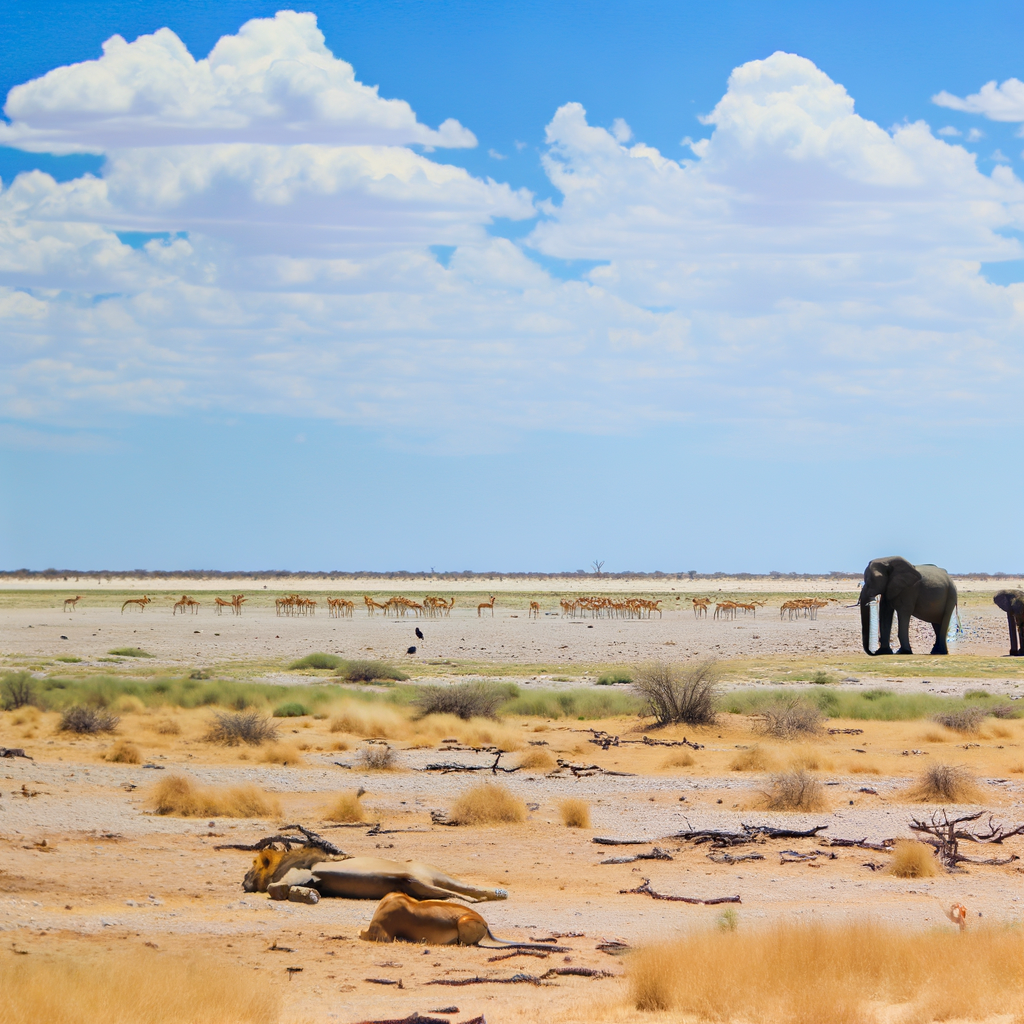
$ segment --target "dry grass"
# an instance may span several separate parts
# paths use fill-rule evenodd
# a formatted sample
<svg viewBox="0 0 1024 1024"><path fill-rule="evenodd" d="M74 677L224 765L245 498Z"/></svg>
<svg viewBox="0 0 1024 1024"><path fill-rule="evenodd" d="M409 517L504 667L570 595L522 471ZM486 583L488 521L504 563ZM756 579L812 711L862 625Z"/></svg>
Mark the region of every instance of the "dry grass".
<svg viewBox="0 0 1024 1024"><path fill-rule="evenodd" d="M778 739L788 739L817 735L821 730L823 715L816 705L797 698L776 701L764 707L755 717L758 721L757 730L765 735Z"/></svg>
<svg viewBox="0 0 1024 1024"><path fill-rule="evenodd" d="M156 814L186 817L268 818L280 816L281 811L279 799L252 784L228 788L199 786L186 776L172 775L155 785L150 805Z"/></svg>
<svg viewBox="0 0 1024 1024"><path fill-rule="evenodd" d="M394 770L397 766L396 754L393 748L385 742L367 743L360 749L357 760L360 767L366 770L381 771Z"/></svg>
<svg viewBox="0 0 1024 1024"><path fill-rule="evenodd" d="M205 738L210 742L222 743L231 747L243 742L254 746L276 739L278 734L277 727L269 717L256 710L237 712L216 712Z"/></svg>
<svg viewBox="0 0 1024 1024"><path fill-rule="evenodd" d="M685 667L656 662L641 666L636 671L632 686L644 702L643 714L653 715L662 726L678 723L693 725L711 725L715 723L717 714L719 670L715 661L709 660Z"/></svg>
<svg viewBox="0 0 1024 1024"><path fill-rule="evenodd" d="M936 861L932 848L921 842L914 840L899 840L895 845L893 857L888 869L891 874L900 878L922 878L935 876L938 872Z"/></svg>
<svg viewBox="0 0 1024 1024"><path fill-rule="evenodd" d="M23 957L7 955L0 959L0 982L4 1024L122 1024L141 1021L145 1024L274 1024L279 1020L280 1002L267 979L229 960L204 955L189 958L144 950L121 950L75 956L69 955Z"/></svg>
<svg viewBox="0 0 1024 1024"><path fill-rule="evenodd" d="M117 763L134 764L140 764L142 761L141 752L137 746L127 741L120 741L106 754L106 760Z"/></svg>
<svg viewBox="0 0 1024 1024"><path fill-rule="evenodd" d="M332 804L328 808L324 815L326 820L342 823L362 822L366 820L365 810L362 805L361 799L365 792L362 788L357 791L349 792L339 794Z"/></svg>
<svg viewBox="0 0 1024 1024"><path fill-rule="evenodd" d="M974 776L966 766L934 763L927 767L916 783L907 792L908 798L916 802L927 803L978 803L982 801L983 795Z"/></svg>
<svg viewBox="0 0 1024 1024"><path fill-rule="evenodd" d="M948 931L910 932L872 923L833 926L785 924L766 929L697 931L680 939L643 949L631 958L628 970L630 1006L643 1011L671 1010L673 1020L691 1016L702 1020L771 1022L777 1024L875 1024L890 1020L892 1007L900 1003L900 1021L909 1024L956 1018L977 1020L1016 1009L1024 998L1024 934L1018 929L981 929L961 935Z"/></svg>
<svg viewBox="0 0 1024 1024"><path fill-rule="evenodd" d="M180 735L182 730L180 724L173 720L166 718L158 720L151 725L152 730L161 735Z"/></svg>
<svg viewBox="0 0 1024 1024"><path fill-rule="evenodd" d="M498 709L509 700L508 693L501 687L483 682L465 682L445 686L433 685L423 686L413 703L421 717L436 714L450 714L467 721L475 717L497 718Z"/></svg>
<svg viewBox="0 0 1024 1024"><path fill-rule="evenodd" d="M932 716L935 722L962 735L975 735L979 732L981 724L986 716L986 712L977 707L965 707L956 710L937 714Z"/></svg>
<svg viewBox="0 0 1024 1024"><path fill-rule="evenodd" d="M773 769L776 765L775 759L759 745L755 745L736 754L729 763L730 770L737 771L767 771Z"/></svg>
<svg viewBox="0 0 1024 1024"><path fill-rule="evenodd" d="M822 771L830 771L834 769L834 764L824 753L821 749L813 746L805 746L795 750L790 760L790 767L795 770Z"/></svg>
<svg viewBox="0 0 1024 1024"><path fill-rule="evenodd" d="M95 734L105 732L114 732L119 722L119 717L96 707L84 705L75 705L67 708L62 712L58 730L62 732L69 732L79 734Z"/></svg>
<svg viewBox="0 0 1024 1024"><path fill-rule="evenodd" d="M300 752L295 747L285 743L273 743L262 751L260 757L261 762L279 764L283 766L297 766L305 763Z"/></svg>
<svg viewBox="0 0 1024 1024"><path fill-rule="evenodd" d="M882 769L872 762L864 761L855 761L850 764L848 769L851 774L869 774L878 776L882 774Z"/></svg>
<svg viewBox="0 0 1024 1024"><path fill-rule="evenodd" d="M523 769L548 770L553 769L556 765L556 760L550 752L542 748L533 748L524 752L519 759L518 766Z"/></svg>
<svg viewBox="0 0 1024 1024"><path fill-rule="evenodd" d="M481 783L471 787L456 800L449 817L454 822L461 825L479 825L501 823L520 823L526 820L527 810L524 802L505 787L494 783Z"/></svg>
<svg viewBox="0 0 1024 1024"><path fill-rule="evenodd" d="M821 811L827 808L823 787L813 776L802 769L775 774L771 776L768 788L761 793L760 805L766 810L781 811Z"/></svg>
<svg viewBox="0 0 1024 1024"><path fill-rule="evenodd" d="M592 827L588 801L578 798L566 798L560 802L559 807L561 818L564 826L572 828L584 828L588 829Z"/></svg>
<svg viewBox="0 0 1024 1024"><path fill-rule="evenodd" d="M696 761L691 753L687 750L683 749L669 754L662 762L662 768L668 769L690 767L694 765Z"/></svg>

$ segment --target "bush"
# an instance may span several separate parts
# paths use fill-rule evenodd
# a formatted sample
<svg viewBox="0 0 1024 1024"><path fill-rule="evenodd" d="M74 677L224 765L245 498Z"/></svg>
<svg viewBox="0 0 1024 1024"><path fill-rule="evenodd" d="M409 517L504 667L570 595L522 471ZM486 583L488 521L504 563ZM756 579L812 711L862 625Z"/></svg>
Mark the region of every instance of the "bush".
<svg viewBox="0 0 1024 1024"><path fill-rule="evenodd" d="M29 672L20 672L5 675L0 684L0 704L4 710L15 710L27 705L35 704L36 698L34 681Z"/></svg>
<svg viewBox="0 0 1024 1024"><path fill-rule="evenodd" d="M910 791L910 798L919 802L936 803L977 803L983 798L974 776L965 766L934 763L927 767L925 771Z"/></svg>
<svg viewBox="0 0 1024 1024"><path fill-rule="evenodd" d="M152 808L158 815L174 815L184 817L268 818L280 815L280 805L278 799L253 785L244 785L230 788L206 787L198 786L185 776L173 775L159 782L154 790L151 801Z"/></svg>
<svg viewBox="0 0 1024 1024"><path fill-rule="evenodd" d="M289 702L278 706L273 712L273 717L278 718L284 718L301 717L309 715L310 711L302 704L298 702Z"/></svg>
<svg viewBox="0 0 1024 1024"><path fill-rule="evenodd" d="M661 726L670 724L709 725L716 721L717 687L717 664L709 660L684 669L664 663L652 663L638 669L633 686L644 702L644 713L653 715Z"/></svg>
<svg viewBox="0 0 1024 1024"><path fill-rule="evenodd" d="M337 669L345 665L345 660L339 656L321 652L314 652L288 665L288 670L313 669Z"/></svg>
<svg viewBox="0 0 1024 1024"><path fill-rule="evenodd" d="M755 745L736 754L729 764L729 768L734 771L766 771L775 767L775 759L758 745Z"/></svg>
<svg viewBox="0 0 1024 1024"><path fill-rule="evenodd" d="M938 873L936 864L932 849L927 845L921 842L913 840L899 840L895 845L893 859L889 867L889 873L900 878L917 878L932 877Z"/></svg>
<svg viewBox="0 0 1024 1024"><path fill-rule="evenodd" d="M521 799L515 796L504 786L493 783L481 783L471 787L457 799L450 816L451 822L461 825L478 825L498 823L520 823L526 820L527 810L525 804Z"/></svg>
<svg viewBox="0 0 1024 1024"><path fill-rule="evenodd" d="M666 769L675 768L689 767L693 766L696 762L692 754L687 750L681 750L669 754L662 763L662 767Z"/></svg>
<svg viewBox="0 0 1024 1024"><path fill-rule="evenodd" d="M536 747L525 752L520 758L517 766L522 769L550 770L555 767L556 761L550 752L542 748Z"/></svg>
<svg viewBox="0 0 1024 1024"><path fill-rule="evenodd" d="M796 736L817 734L820 730L823 717L821 712L816 705L799 699L793 698L765 706L756 717L760 719L758 729L765 735L781 739L790 739Z"/></svg>
<svg viewBox="0 0 1024 1024"><path fill-rule="evenodd" d="M365 820L365 811L361 803L361 799L365 792L361 787L358 791L339 794L335 801L330 805L324 815L326 820L341 823L350 823L361 822Z"/></svg>
<svg viewBox="0 0 1024 1024"><path fill-rule="evenodd" d="M568 798L560 801L559 808L563 824L570 828L584 828L588 829L592 827L591 822L589 804L585 800L578 798Z"/></svg>
<svg viewBox="0 0 1024 1024"><path fill-rule="evenodd" d="M816 685L832 685L837 684L838 680L835 674L823 669L819 669L810 677L809 682Z"/></svg>
<svg viewBox="0 0 1024 1024"><path fill-rule="evenodd" d="M108 654L121 657L138 658L153 658L155 656L137 647L125 647L109 650Z"/></svg>
<svg viewBox="0 0 1024 1024"><path fill-rule="evenodd" d="M625 668L615 668L602 673L597 680L597 685L605 686L610 685L631 684L634 680L633 673L629 670Z"/></svg>
<svg viewBox="0 0 1024 1024"><path fill-rule="evenodd" d="M242 742L255 746L269 740L276 740L278 733L277 726L265 715L255 710L239 712L217 712L205 737L208 742L217 742L232 746Z"/></svg>
<svg viewBox="0 0 1024 1024"><path fill-rule="evenodd" d="M986 711L976 707L965 707L958 709L932 715L932 720L941 725L965 735L972 735L977 733L983 720L986 716Z"/></svg>
<svg viewBox="0 0 1024 1024"><path fill-rule="evenodd" d="M161 735L179 735L181 732L180 724L170 719L161 719L155 723L153 727L155 732Z"/></svg>
<svg viewBox="0 0 1024 1024"><path fill-rule="evenodd" d="M359 750L358 762L361 767L367 770L391 770L397 767L396 753L390 745L384 742L368 743Z"/></svg>
<svg viewBox="0 0 1024 1024"><path fill-rule="evenodd" d="M468 682L444 686L421 686L419 695L412 702L420 718L432 714L451 714L465 720L475 717L497 718L498 708L508 700L508 691L499 686L482 682Z"/></svg>
<svg viewBox="0 0 1024 1024"><path fill-rule="evenodd" d="M409 679L408 675L388 663L377 661L350 661L343 664L338 670L338 675L351 682L372 682L376 680L388 680L403 681Z"/></svg>
<svg viewBox="0 0 1024 1024"><path fill-rule="evenodd" d="M119 723L119 717L104 711L98 708L84 705L72 705L64 710L58 727L59 731L72 732L78 734L94 734L114 731Z"/></svg>
<svg viewBox="0 0 1024 1024"><path fill-rule="evenodd" d="M283 766L295 766L304 764L304 760L300 752L294 747L288 744L278 743L272 743L261 752L260 760L265 763L279 764Z"/></svg>
<svg viewBox="0 0 1024 1024"><path fill-rule="evenodd" d="M142 760L141 754L139 748L130 742L122 741L115 745L111 751L107 754L106 759L111 762L117 763L136 764L140 764Z"/></svg>
<svg viewBox="0 0 1024 1024"><path fill-rule="evenodd" d="M820 811L826 808L823 787L814 777L804 770L796 770L772 775L768 789L762 792L764 808L768 810L781 811Z"/></svg>

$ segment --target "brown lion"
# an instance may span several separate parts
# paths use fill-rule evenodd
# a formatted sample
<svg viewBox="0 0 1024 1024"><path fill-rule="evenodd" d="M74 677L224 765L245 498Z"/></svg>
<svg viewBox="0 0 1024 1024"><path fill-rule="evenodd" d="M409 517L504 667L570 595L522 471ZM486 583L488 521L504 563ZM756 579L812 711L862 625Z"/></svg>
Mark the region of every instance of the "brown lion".
<svg viewBox="0 0 1024 1024"><path fill-rule="evenodd" d="M266 892L271 884L281 882L291 886L303 886L315 889L321 896L355 899L382 899L390 893L402 893L426 900L460 898L474 902L507 899L507 890L479 888L450 877L428 864L411 860L402 862L367 856L329 855L315 847L303 847L288 851L269 848L259 851L243 882L245 892Z"/></svg>

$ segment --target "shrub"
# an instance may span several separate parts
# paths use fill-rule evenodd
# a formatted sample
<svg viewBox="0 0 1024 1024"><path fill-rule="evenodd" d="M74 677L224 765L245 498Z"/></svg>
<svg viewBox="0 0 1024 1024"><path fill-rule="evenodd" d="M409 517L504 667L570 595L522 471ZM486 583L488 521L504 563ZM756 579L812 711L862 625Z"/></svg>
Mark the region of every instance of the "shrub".
<svg viewBox="0 0 1024 1024"><path fill-rule="evenodd" d="M729 768L734 771L767 771L775 766L775 759L757 744L751 747L736 754L729 764Z"/></svg>
<svg viewBox="0 0 1024 1024"><path fill-rule="evenodd" d="M693 756L689 751L684 749L669 754L662 763L662 768L680 768L693 766L696 762Z"/></svg>
<svg viewBox="0 0 1024 1024"><path fill-rule="evenodd" d="M181 732L181 728L178 722L168 719L161 719L155 723L153 727L155 732L162 735L179 735Z"/></svg>
<svg viewBox="0 0 1024 1024"><path fill-rule="evenodd" d="M1010 704L1001 704L995 706L989 707L986 712L989 716L999 719L1009 719L1019 717L1019 710Z"/></svg>
<svg viewBox="0 0 1024 1024"><path fill-rule="evenodd" d="M909 793L910 798L919 802L940 803L978 803L982 798L982 794L972 773L965 766L934 763L928 766Z"/></svg>
<svg viewBox="0 0 1024 1024"><path fill-rule="evenodd" d="M278 733L277 726L265 715L255 710L238 712L216 712L205 738L210 742L217 742L232 746L242 742L255 746L269 740L276 740Z"/></svg>
<svg viewBox="0 0 1024 1024"><path fill-rule="evenodd" d="M338 675L351 682L372 682L376 680L388 680L403 681L409 678L407 674L387 663L379 661L366 661L358 660L345 662L338 670Z"/></svg>
<svg viewBox="0 0 1024 1024"><path fill-rule="evenodd" d="M591 822L589 804L585 800L578 798L568 798L560 801L559 808L563 824L570 828L584 828L588 829L592 827Z"/></svg>
<svg viewBox="0 0 1024 1024"><path fill-rule="evenodd" d="M521 799L515 796L504 786L494 783L481 783L471 787L458 798L453 807L450 817L451 822L461 825L478 825L498 823L519 823L525 821L527 812L525 804Z"/></svg>
<svg viewBox="0 0 1024 1024"><path fill-rule="evenodd" d="M228 788L198 786L184 775L172 775L158 783L154 789L151 801L152 808L157 814L193 817L266 818L280 815L280 805L278 799L252 784Z"/></svg>
<svg viewBox="0 0 1024 1024"><path fill-rule="evenodd" d="M345 665L345 660L339 656L321 652L314 652L288 665L288 670L313 669L337 669Z"/></svg>
<svg viewBox="0 0 1024 1024"><path fill-rule="evenodd" d="M272 763L284 766L296 766L304 763L301 753L293 747L287 744L273 743L263 750L260 760L266 763Z"/></svg>
<svg viewBox="0 0 1024 1024"><path fill-rule="evenodd" d="M739 922L739 915L735 909L730 907L723 911L716 920L716 924L720 931L733 932L737 930Z"/></svg>
<svg viewBox="0 0 1024 1024"><path fill-rule="evenodd" d="M895 846L892 860L889 867L889 873L900 878L923 878L935 876L938 872L932 849L927 845L921 842L913 840L899 840Z"/></svg>
<svg viewBox="0 0 1024 1024"><path fill-rule="evenodd" d="M361 803L361 799L365 792L361 787L358 791L339 794L324 814L326 820L341 823L348 823L361 822L365 820L365 811Z"/></svg>
<svg viewBox="0 0 1024 1024"><path fill-rule="evenodd" d="M597 685L605 686L610 685L631 684L634 680L633 674L629 669L623 668L615 668L602 673L597 680Z"/></svg>
<svg viewBox="0 0 1024 1024"><path fill-rule="evenodd" d="M507 692L500 687L482 682L467 682L444 686L422 686L419 694L412 702L420 718L432 714L452 714L465 720L475 717L497 718L497 710L508 698Z"/></svg>
<svg viewBox="0 0 1024 1024"><path fill-rule="evenodd" d="M964 707L959 709L934 714L931 719L939 724L962 734L974 735L978 732L981 724L986 715L986 711L976 707Z"/></svg>
<svg viewBox="0 0 1024 1024"><path fill-rule="evenodd" d="M524 769L549 770L554 768L556 764L556 760L550 752L540 747L535 747L523 753L518 762L518 767Z"/></svg>
<svg viewBox="0 0 1024 1024"><path fill-rule="evenodd" d="M358 755L358 762L361 767L368 770L391 770L397 767L396 753L390 745L382 742L368 743L361 748Z"/></svg>
<svg viewBox="0 0 1024 1024"><path fill-rule="evenodd" d="M301 717L309 715L310 711L302 704L298 702L290 702L279 705L273 712L273 717L278 718L284 718Z"/></svg>
<svg viewBox="0 0 1024 1024"><path fill-rule="evenodd" d="M823 669L819 669L810 677L809 682L816 685L832 685L837 684L838 680L835 674Z"/></svg>
<svg viewBox="0 0 1024 1024"><path fill-rule="evenodd" d="M104 711L98 708L84 705L72 705L64 710L58 727L59 731L72 732L78 734L93 734L114 731L119 723L119 717Z"/></svg>
<svg viewBox="0 0 1024 1024"><path fill-rule="evenodd" d="M106 758L109 762L132 764L140 764L142 760L140 751L138 747L131 743L126 741L121 741L114 746L111 751L107 754Z"/></svg>
<svg viewBox="0 0 1024 1024"><path fill-rule="evenodd" d="M637 670L634 688L643 700L645 713L655 716L659 725L678 723L692 725L710 725L716 721L717 667L715 661L705 661L684 669L662 663L651 663Z"/></svg>
<svg viewBox="0 0 1024 1024"><path fill-rule="evenodd" d="M769 788L762 792L764 809L778 811L820 811L826 808L823 786L811 775L803 769L773 774L770 779Z"/></svg>
<svg viewBox="0 0 1024 1024"><path fill-rule="evenodd" d="M0 705L7 711L19 709L24 706L34 704L36 699L34 680L28 672L19 672L5 675L0 684Z"/></svg>
<svg viewBox="0 0 1024 1024"><path fill-rule="evenodd" d="M580 687L569 690L535 690L521 692L512 698L502 707L501 712L503 716L525 716L550 718L573 717L579 719L600 719L626 715L636 715L642 711L644 704L631 692L604 687Z"/></svg>
<svg viewBox="0 0 1024 1024"><path fill-rule="evenodd" d="M137 647L125 647L109 650L108 654L120 657L139 658L153 658L155 656Z"/></svg>
<svg viewBox="0 0 1024 1024"><path fill-rule="evenodd" d="M801 735L814 735L820 731L823 717L818 707L811 703L795 698L790 698L767 705L755 717L760 718L758 729L765 735L781 739L788 739Z"/></svg>

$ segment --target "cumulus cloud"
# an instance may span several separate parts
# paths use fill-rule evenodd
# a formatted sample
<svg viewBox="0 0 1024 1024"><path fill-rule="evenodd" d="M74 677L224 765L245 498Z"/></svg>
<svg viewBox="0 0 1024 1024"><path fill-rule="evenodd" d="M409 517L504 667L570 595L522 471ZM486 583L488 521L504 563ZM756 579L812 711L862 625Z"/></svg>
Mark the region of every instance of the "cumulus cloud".
<svg viewBox="0 0 1024 1024"><path fill-rule="evenodd" d="M991 120L1007 122L1015 122L1024 121L1024 82L1011 77L1000 85L994 80L987 83L976 93L963 98L958 97L946 91L942 91L931 98L934 103L945 108L983 115Z"/></svg>

